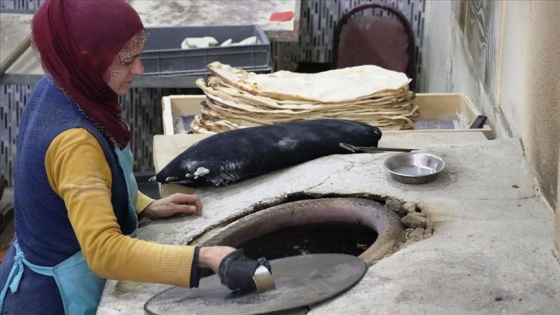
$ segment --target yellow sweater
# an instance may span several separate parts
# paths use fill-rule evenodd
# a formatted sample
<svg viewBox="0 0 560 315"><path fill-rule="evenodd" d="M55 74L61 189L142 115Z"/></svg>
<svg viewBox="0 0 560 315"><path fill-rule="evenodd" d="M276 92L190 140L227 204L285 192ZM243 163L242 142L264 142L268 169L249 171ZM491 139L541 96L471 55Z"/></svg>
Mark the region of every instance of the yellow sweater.
<svg viewBox="0 0 560 315"><path fill-rule="evenodd" d="M92 135L84 129L75 128L66 131L57 136L49 146L46 157L45 166L50 185L55 192L63 199L68 210L68 216L89 267L95 273L101 277L110 279L168 284L189 287L194 250L193 246L164 245L133 238L122 234L113 211L111 200L111 172L100 145ZM139 213L148 206L153 200L140 192L136 209Z"/></svg>

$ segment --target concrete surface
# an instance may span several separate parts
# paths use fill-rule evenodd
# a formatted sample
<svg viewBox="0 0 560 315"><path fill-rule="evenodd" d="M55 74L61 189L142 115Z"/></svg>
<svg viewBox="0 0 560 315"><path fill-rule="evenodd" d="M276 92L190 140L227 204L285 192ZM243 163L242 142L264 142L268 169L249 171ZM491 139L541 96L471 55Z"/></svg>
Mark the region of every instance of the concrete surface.
<svg viewBox="0 0 560 315"><path fill-rule="evenodd" d="M557 57L560 52L560 32L554 31L560 28L560 1L456 1L425 1L426 5L421 80L421 90L433 93L440 92L455 92L466 93L482 114L486 115L498 138L517 137L521 139L529 162L539 178L539 190L551 208L557 210L560 153L560 144L558 140L560 112L560 77L560 62ZM467 19L463 26L460 22Z"/></svg>
<svg viewBox="0 0 560 315"><path fill-rule="evenodd" d="M130 0L129 2L136 10L140 16L145 26L181 26L222 25L233 25L256 24L261 26L271 40L298 41L301 4L301 0L237 0L233 2L229 0L169 0L165 1L157 0ZM277 12L293 12L294 16L291 20L279 22L270 20L271 14Z"/></svg>
<svg viewBox="0 0 560 315"><path fill-rule="evenodd" d="M130 3L138 13L146 27L170 27L216 25L240 25L255 24L261 26L269 40L292 42L297 40L299 36L299 31L301 4L301 0L236 0L234 6L230 0L172 0L168 1L154 0L131 0ZM30 25L33 15L25 13L0 13L0 62L4 61L14 50L30 33ZM43 75L42 68L35 58L32 49L27 49L6 72L10 74L29 75ZM295 15L291 20L282 22L274 22L269 19L272 13L292 11Z"/></svg>
<svg viewBox="0 0 560 315"><path fill-rule="evenodd" d="M196 243L204 233L218 233L220 227L244 215L251 213L256 205L273 205L283 202L289 194L302 192L314 195L333 194L349 195L358 194L381 197L390 197L400 201L416 204L433 224L433 235L423 239L421 230L417 239L411 239L396 252L370 267L361 282L345 293L331 300L312 307L309 314L498 314L558 314L560 307L560 263L553 244L553 213L546 205L537 188L534 174L528 165L519 140L514 138L487 141L421 146L421 150L437 154L446 160L448 166L435 182L422 185L407 185L394 182L387 177L381 164L390 153L338 155L322 158L227 187L202 189L197 191L205 206L202 217L191 217L152 222L140 230L139 237L172 244ZM143 314L143 303L169 286L126 282L108 281L100 306L98 314Z"/></svg>

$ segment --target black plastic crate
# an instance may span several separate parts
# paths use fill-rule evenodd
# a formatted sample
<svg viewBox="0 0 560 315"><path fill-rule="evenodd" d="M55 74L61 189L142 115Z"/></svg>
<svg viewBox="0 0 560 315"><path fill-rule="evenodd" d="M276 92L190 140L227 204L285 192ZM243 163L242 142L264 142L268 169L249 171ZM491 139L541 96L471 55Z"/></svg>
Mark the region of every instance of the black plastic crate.
<svg viewBox="0 0 560 315"><path fill-rule="evenodd" d="M271 72L271 61L270 42L261 27L257 25L229 25L227 26L197 26L175 27L152 27L147 29L150 34L147 40L141 57L144 67L144 75L201 75L208 74L207 65L215 60L236 68L241 68L253 72ZM213 37L218 41L218 45L231 38L234 43L255 35L258 39L258 44L248 45L239 45L233 46L186 49L181 48L182 41L188 37L207 37Z"/></svg>

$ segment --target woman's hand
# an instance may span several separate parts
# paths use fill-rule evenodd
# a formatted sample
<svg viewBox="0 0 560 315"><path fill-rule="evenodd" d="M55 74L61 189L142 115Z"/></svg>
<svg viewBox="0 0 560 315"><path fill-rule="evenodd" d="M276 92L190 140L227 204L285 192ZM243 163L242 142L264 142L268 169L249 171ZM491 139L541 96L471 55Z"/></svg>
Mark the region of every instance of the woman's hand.
<svg viewBox="0 0 560 315"><path fill-rule="evenodd" d="M207 268L211 269L214 273L218 274L218 271L220 264L225 257L236 250L235 248L227 246L209 246L207 247L201 247L199 253L199 267L203 268Z"/></svg>
<svg viewBox="0 0 560 315"><path fill-rule="evenodd" d="M202 211L202 204L198 196L180 193L176 193L161 199L155 200L148 206L144 209L142 213L151 219L164 218L179 214L184 214L186 215L195 214L200 216Z"/></svg>
<svg viewBox="0 0 560 315"><path fill-rule="evenodd" d="M243 250L227 246L210 246L208 247L200 247L199 256L199 267L212 269L219 277L222 284L232 290L237 290L248 291L253 290L256 286L253 277L257 268L262 265L271 271L271 265L264 257L256 260L253 260L243 255Z"/></svg>

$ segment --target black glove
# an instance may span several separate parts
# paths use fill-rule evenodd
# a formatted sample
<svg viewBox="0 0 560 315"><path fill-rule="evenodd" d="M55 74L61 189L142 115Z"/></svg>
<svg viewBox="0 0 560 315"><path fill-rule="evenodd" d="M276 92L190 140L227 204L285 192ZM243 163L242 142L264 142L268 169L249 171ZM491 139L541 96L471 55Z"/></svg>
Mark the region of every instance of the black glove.
<svg viewBox="0 0 560 315"><path fill-rule="evenodd" d="M257 260L253 260L243 255L243 249L238 249L223 258L219 265L218 274L222 284L232 290L250 291L256 288L253 278L255 271L259 266L263 265L271 272L271 267L268 261L263 257Z"/></svg>

